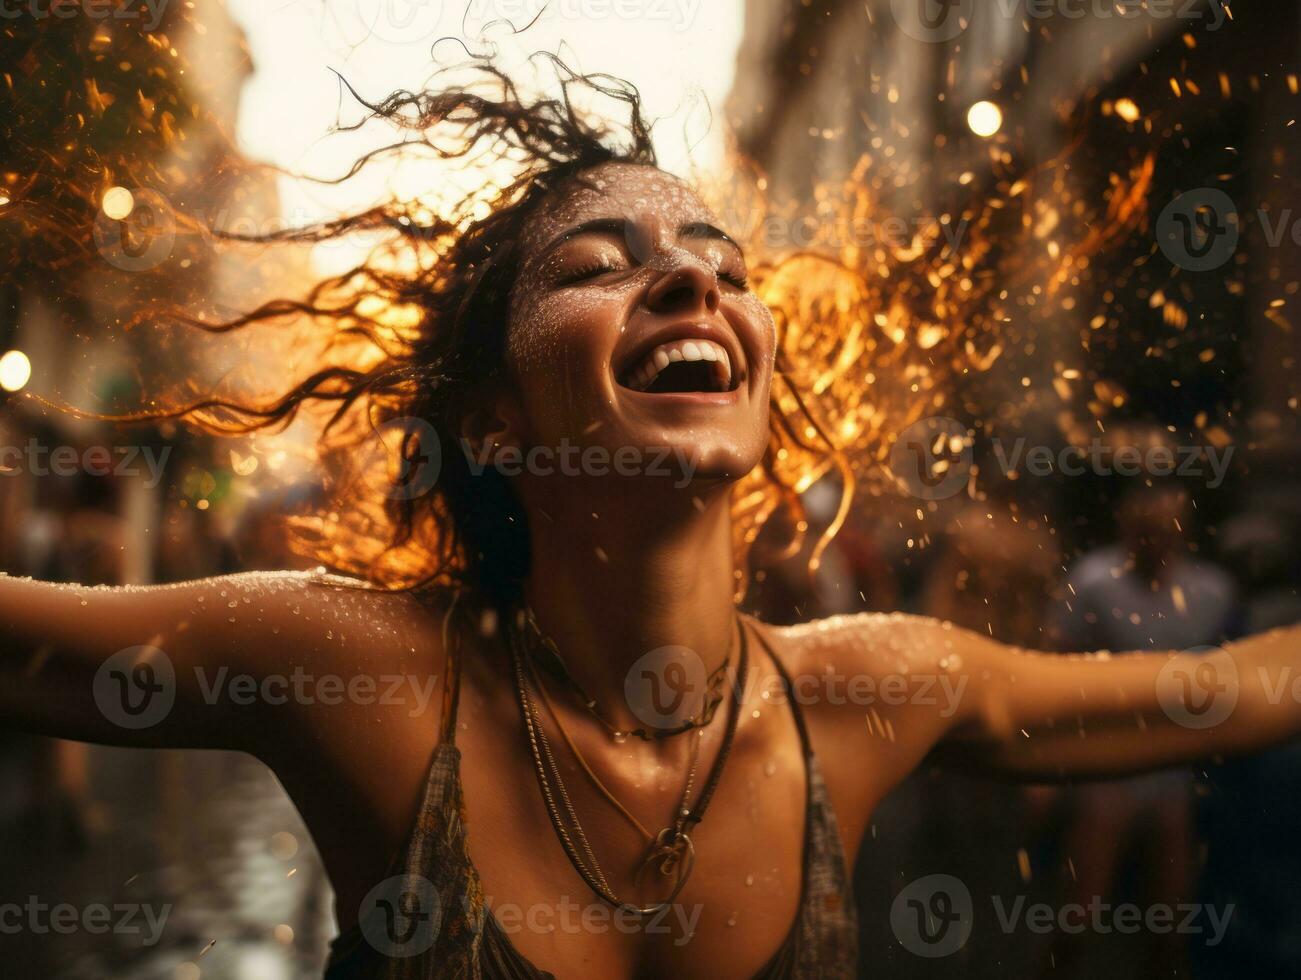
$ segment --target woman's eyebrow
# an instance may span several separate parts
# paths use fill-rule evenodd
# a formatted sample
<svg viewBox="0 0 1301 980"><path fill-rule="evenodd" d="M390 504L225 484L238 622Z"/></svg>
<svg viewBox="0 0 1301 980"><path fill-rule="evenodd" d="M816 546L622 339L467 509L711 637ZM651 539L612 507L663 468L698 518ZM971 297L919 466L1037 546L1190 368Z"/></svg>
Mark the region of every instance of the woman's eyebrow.
<svg viewBox="0 0 1301 980"><path fill-rule="evenodd" d="M586 221L562 232L545 245L539 254L539 259L560 245L574 238L587 234L603 234L626 235L628 224L627 219L617 218L604 218Z"/></svg>
<svg viewBox="0 0 1301 980"><path fill-rule="evenodd" d="M623 218L600 218L583 222L562 232L545 245L538 255L539 259L566 242L586 234L602 234L628 236L630 222ZM707 222L690 222L679 226L678 237L682 239L705 239L723 241L742 251L741 247L727 234L719 228Z"/></svg>

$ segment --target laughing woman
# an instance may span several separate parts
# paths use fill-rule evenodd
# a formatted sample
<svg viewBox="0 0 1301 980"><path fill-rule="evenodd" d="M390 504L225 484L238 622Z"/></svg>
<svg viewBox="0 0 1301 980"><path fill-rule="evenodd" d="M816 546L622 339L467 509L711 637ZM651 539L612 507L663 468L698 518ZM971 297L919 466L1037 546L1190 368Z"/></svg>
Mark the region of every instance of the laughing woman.
<svg viewBox="0 0 1301 980"><path fill-rule="evenodd" d="M272 405L232 412L249 428L284 421L309 404L363 412L373 426L419 421L402 445L408 484L387 495L388 545L371 557L428 555L400 590L384 575L250 574L146 589L77 588L9 578L0 582L0 721L47 735L114 745L223 748L251 752L274 770L306 820L335 888L339 929L327 977L846 977L855 974L857 929L848 873L875 806L925 759L1035 781L1114 776L1272 745L1301 730L1301 708L1268 699L1269 683L1298 652L1296 631L1253 638L1212 656L1039 657L930 619L865 614L777 629L737 611L741 555L735 486L753 470L770 470L776 340L773 317L749 287L744 254L688 185L658 169L631 94L632 124L623 140L580 120L564 101L524 101L505 82L493 98L464 89L396 97L372 109L409 127L458 126L466 148L488 141L522 165L522 176L476 219L432 230L444 247L433 270L400 288L422 310L414 340L370 369L323 368ZM419 711L406 698L295 696L285 679L328 676L374 693L389 676L442 687ZM881 699L870 720L844 697L818 697L829 676L952 694ZM256 679L262 698L214 697L209 679L223 671ZM491 912L504 902L530 911L517 930ZM424 488L419 460L440 456L438 480Z"/></svg>

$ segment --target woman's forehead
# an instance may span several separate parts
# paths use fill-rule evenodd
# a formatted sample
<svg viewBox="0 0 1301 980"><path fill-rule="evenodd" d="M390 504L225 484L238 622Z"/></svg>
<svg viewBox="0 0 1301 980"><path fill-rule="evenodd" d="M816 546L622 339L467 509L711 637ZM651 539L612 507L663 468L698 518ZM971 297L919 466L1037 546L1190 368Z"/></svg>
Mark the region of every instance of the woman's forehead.
<svg viewBox="0 0 1301 980"><path fill-rule="evenodd" d="M610 162L586 171L559 191L557 197L530 222L525 234L525 247L531 251L546 244L573 227L594 220L613 219L626 221L639 227L649 222L658 223L670 233L683 225L702 222L717 223L713 213L685 181L654 167Z"/></svg>

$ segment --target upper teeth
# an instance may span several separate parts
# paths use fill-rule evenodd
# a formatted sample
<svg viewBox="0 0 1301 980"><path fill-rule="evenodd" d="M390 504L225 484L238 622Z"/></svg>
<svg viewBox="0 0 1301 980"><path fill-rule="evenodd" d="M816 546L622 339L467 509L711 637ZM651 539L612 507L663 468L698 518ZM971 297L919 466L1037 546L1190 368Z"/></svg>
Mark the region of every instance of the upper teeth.
<svg viewBox="0 0 1301 980"><path fill-rule="evenodd" d="M709 340L693 339L662 344L653 349L631 372L628 378L628 386L643 391L650 387L661 372L671 363L677 361L706 361L714 363L716 375L724 390L730 390L732 382L732 371L729 356L723 347Z"/></svg>

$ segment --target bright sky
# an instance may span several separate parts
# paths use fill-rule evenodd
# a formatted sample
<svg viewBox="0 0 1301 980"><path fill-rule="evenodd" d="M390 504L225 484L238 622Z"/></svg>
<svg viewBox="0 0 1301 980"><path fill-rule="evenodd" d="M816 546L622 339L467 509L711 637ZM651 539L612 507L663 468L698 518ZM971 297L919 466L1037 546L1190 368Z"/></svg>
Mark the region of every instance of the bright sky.
<svg viewBox="0 0 1301 980"><path fill-rule="evenodd" d="M341 174L367 149L391 141L392 131L373 128L362 133L325 136L336 121L354 122L360 114L329 69L337 70L368 100L377 101L398 88L420 90L434 67L430 48L442 37L479 37L493 21L525 25L543 13L521 38L500 26L488 32L507 68L537 50L559 53L574 70L609 73L632 81L641 91L648 118L664 117L655 129L658 152L665 167L683 173L690 159L701 167L721 158L721 121L710 122L710 108L717 117L731 84L742 31L743 0L489 0L227 0L228 8L247 34L255 69L242 94L237 136L249 156L322 177ZM300 183L282 184L282 208L291 223L312 220L382 195L387 188L403 195L417 193L440 177L426 167L417 173L388 171L345 191ZM452 42L442 40L436 51L442 64L463 55Z"/></svg>

